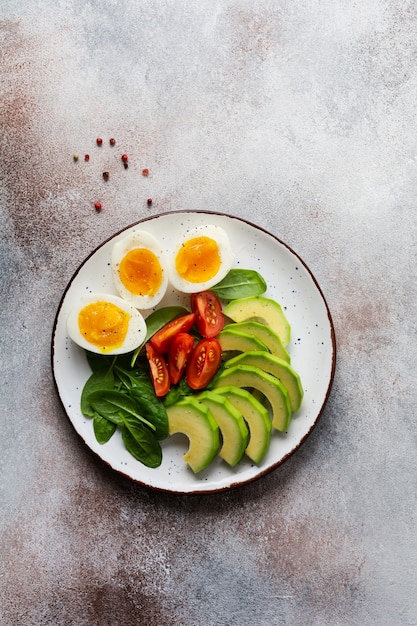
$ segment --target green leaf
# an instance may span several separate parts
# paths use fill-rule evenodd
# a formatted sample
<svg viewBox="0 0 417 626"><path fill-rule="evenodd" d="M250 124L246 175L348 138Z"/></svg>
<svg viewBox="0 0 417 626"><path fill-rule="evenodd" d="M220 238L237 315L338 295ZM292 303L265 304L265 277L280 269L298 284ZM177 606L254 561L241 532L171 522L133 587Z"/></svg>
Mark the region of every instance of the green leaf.
<svg viewBox="0 0 417 626"><path fill-rule="evenodd" d="M147 332L144 342L134 351L131 360L131 366L133 367L142 348L147 341L159 330L166 324L179 316L184 315L190 312L186 307L181 306L171 306L158 309L153 312L146 318Z"/></svg>
<svg viewBox="0 0 417 626"><path fill-rule="evenodd" d="M107 443L110 439L118 427L115 423L108 420L100 415L96 413L94 416L93 425L94 433L97 441L101 444Z"/></svg>
<svg viewBox="0 0 417 626"><path fill-rule="evenodd" d="M135 364L140 352L143 347L144 343L143 343L133 352L131 360L131 366L133 367Z"/></svg>
<svg viewBox="0 0 417 626"><path fill-rule="evenodd" d="M179 401L182 397L194 395L199 392L192 389L188 384L186 378L182 378L176 387L172 385L168 393L164 398L163 402L165 407L167 407Z"/></svg>
<svg viewBox="0 0 417 626"><path fill-rule="evenodd" d="M171 387L168 393L164 398L164 403L165 407L168 407L172 405L177 403L183 396L180 389L177 387L171 386Z"/></svg>
<svg viewBox="0 0 417 626"><path fill-rule="evenodd" d="M117 378L117 382L115 385L116 388L120 389L124 388L128 390L128 388L129 390L131 385L131 381L130 377L127 372L121 369L117 368L116 367L114 371Z"/></svg>
<svg viewBox="0 0 417 626"><path fill-rule="evenodd" d="M165 408L161 400L156 397L153 384L150 377L148 363L142 363L142 368L137 368L130 370L125 370L115 365L115 375L122 380L128 393L135 401L139 411L147 420L155 426L155 434L158 440L165 439L168 435L168 419Z"/></svg>
<svg viewBox="0 0 417 626"><path fill-rule="evenodd" d="M91 352L86 350L86 354L87 360L92 372L96 372L105 369L110 369L116 357Z"/></svg>
<svg viewBox="0 0 417 626"><path fill-rule="evenodd" d="M257 271L253 270L240 269L236 268L229 271L225 278L210 289L222 300L228 301L241 298L259 295L265 292L267 288L266 282L262 276Z"/></svg>
<svg viewBox="0 0 417 626"><path fill-rule="evenodd" d="M156 428L145 418L139 414L135 401L124 393L112 390L113 391L98 391L94 392L88 396L88 401L95 411L104 417L118 425L122 425L124 417L131 415L144 423L154 430Z"/></svg>
<svg viewBox="0 0 417 626"><path fill-rule="evenodd" d="M152 468L160 466L162 459L162 450L158 441L152 432L146 427L134 420L127 418L122 429L122 439L129 453L135 458L146 466Z"/></svg>
<svg viewBox="0 0 417 626"><path fill-rule="evenodd" d="M81 395L80 406L82 414L87 417L94 417L95 412L89 401L89 397L92 393L110 390L114 389L114 377L113 370L111 368L96 370L88 379L83 388Z"/></svg>
<svg viewBox="0 0 417 626"><path fill-rule="evenodd" d="M153 386L152 382L150 378L149 369L148 363L143 362L142 367L137 367L133 369L124 368L116 364L114 368L115 375L121 380L127 389L138 386L146 386L149 390L153 390Z"/></svg>
<svg viewBox="0 0 417 626"><path fill-rule="evenodd" d="M150 389L144 384L130 388L130 394L135 400L137 405L143 414L146 415L147 420L153 424L155 428L155 437L159 440L165 439L169 435L168 416L164 404L155 395L153 387Z"/></svg>

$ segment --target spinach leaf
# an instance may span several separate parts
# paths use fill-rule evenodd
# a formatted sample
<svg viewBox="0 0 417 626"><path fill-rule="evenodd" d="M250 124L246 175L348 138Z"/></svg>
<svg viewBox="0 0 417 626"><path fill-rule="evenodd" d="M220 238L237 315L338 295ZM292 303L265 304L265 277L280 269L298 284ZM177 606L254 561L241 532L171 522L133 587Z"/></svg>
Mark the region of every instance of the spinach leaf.
<svg viewBox="0 0 417 626"><path fill-rule="evenodd" d="M122 430L122 439L128 452L135 458L148 467L153 468L160 466L162 459L162 450L158 441L152 432L147 428L135 420L129 418L125 418L125 424Z"/></svg>
<svg viewBox="0 0 417 626"><path fill-rule="evenodd" d="M165 439L169 433L167 412L163 403L155 395L153 388L150 389L144 384L130 388L130 396L134 398L139 409L145 414L147 419L155 426L155 437L159 440Z"/></svg>
<svg viewBox="0 0 417 626"><path fill-rule="evenodd" d="M199 393L191 388L188 384L185 377L175 386L171 386L171 387L168 393L164 398L163 402L165 407L167 407L174 404L184 396L190 396L194 394Z"/></svg>
<svg viewBox="0 0 417 626"><path fill-rule="evenodd" d="M117 391L99 391L94 392L88 396L88 401L95 411L104 417L118 425L124 425L123 418L130 415L141 421L154 431L156 427L138 413L137 406L134 400L124 393Z"/></svg>
<svg viewBox="0 0 417 626"><path fill-rule="evenodd" d="M144 363L142 367L138 367L134 369L127 369L122 367L117 363L114 369L115 375L120 378L120 379L128 390L130 387L141 386L147 386L150 391L153 391L153 384L152 384L149 372L149 367L148 363Z"/></svg>
<svg viewBox="0 0 417 626"><path fill-rule="evenodd" d="M93 427L95 436L98 443L103 444L110 440L110 439L118 427L115 423L108 420L104 417L96 413L94 416Z"/></svg>
<svg viewBox="0 0 417 626"><path fill-rule="evenodd" d="M184 394L182 393L181 392L180 388L175 386L174 388L172 385L168 393L164 398L164 403L165 407L168 407L174 404L179 401Z"/></svg>
<svg viewBox="0 0 417 626"><path fill-rule="evenodd" d="M230 270L224 279L210 289L222 300L228 301L241 298L259 295L265 292L267 288L266 282L262 276L257 271L253 270L240 269L236 268Z"/></svg>
<svg viewBox="0 0 417 626"><path fill-rule="evenodd" d="M83 388L81 395L80 406L82 414L87 417L94 417L95 412L89 400L89 396L93 393L98 391L101 392L105 390L112 390L114 387L114 375L111 367L108 369L101 369L93 372L93 373L86 382Z"/></svg>
<svg viewBox="0 0 417 626"><path fill-rule="evenodd" d="M103 369L110 369L116 357L92 352L86 350L86 355L88 363L93 373L94 372L99 371Z"/></svg>
<svg viewBox="0 0 417 626"><path fill-rule="evenodd" d="M146 319L147 333L144 341L133 353L131 360L131 367L135 365L137 358L144 344L159 330L166 324L179 316L184 315L190 312L187 308L177 305L179 306L170 306L155 310Z"/></svg>
<svg viewBox="0 0 417 626"><path fill-rule="evenodd" d="M124 387L127 391L130 387L132 383L132 378L129 371L126 371L121 368L115 367L114 371L117 378L118 386L119 390L120 389Z"/></svg>

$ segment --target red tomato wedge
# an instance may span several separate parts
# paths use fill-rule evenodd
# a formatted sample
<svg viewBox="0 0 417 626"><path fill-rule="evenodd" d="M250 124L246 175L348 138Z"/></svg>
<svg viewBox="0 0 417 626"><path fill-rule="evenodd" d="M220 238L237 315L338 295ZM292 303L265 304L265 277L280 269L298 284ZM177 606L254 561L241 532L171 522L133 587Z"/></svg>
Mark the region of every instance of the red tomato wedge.
<svg viewBox="0 0 417 626"><path fill-rule="evenodd" d="M189 358L186 371L186 378L188 383L191 388L197 390L205 388L213 378L219 368L221 361L222 350L219 341L214 338L206 338L199 341L194 348Z"/></svg>
<svg viewBox="0 0 417 626"><path fill-rule="evenodd" d="M170 347L168 359L168 371L172 383L177 384L185 371L188 359L194 344L194 337L187 333L179 333L174 338Z"/></svg>
<svg viewBox="0 0 417 626"><path fill-rule="evenodd" d="M215 337L222 329L224 325L224 315L222 311L222 307L219 298L212 292L208 290L191 294L191 308L196 317L195 323L198 331L203 337L210 338Z"/></svg>
<svg viewBox="0 0 417 626"><path fill-rule="evenodd" d="M165 396L168 392L170 388L170 381L167 364L164 357L158 352L152 344L148 342L146 345L146 354L149 364L151 377L154 387L155 393L157 397Z"/></svg>
<svg viewBox="0 0 417 626"><path fill-rule="evenodd" d="M162 354L167 354L169 350L172 341L177 333L187 333L193 326L196 317L194 313L190 313L179 317L169 322L159 330L151 337L150 342L157 351Z"/></svg>

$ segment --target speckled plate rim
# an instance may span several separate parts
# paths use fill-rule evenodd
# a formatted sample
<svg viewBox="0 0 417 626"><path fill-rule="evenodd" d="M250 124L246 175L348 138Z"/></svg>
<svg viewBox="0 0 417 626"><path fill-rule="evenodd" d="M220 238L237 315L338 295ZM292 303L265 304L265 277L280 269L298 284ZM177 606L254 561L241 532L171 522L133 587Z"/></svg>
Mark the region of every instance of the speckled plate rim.
<svg viewBox="0 0 417 626"><path fill-rule="evenodd" d="M54 382L62 407L77 433L94 454L119 473L142 485L155 490L180 494L203 494L223 492L249 483L262 477L279 467L303 444L312 432L327 402L333 382L336 364L336 341L334 327L330 311L320 286L309 268L297 253L275 235L247 220L223 213L197 210L193 211L174 211L146 217L122 229L104 241L84 259L68 283L61 298L54 321L51 344L51 362ZM229 235L236 257L235 266L260 271L268 283L267 295L281 302L291 326L292 337L288 348L293 366L300 375L304 391L304 399L300 410L294 415L287 434L274 432L268 453L258 467L245 458L236 468L229 468L219 457L203 472L195 476L182 460L187 447L185 439L178 435L163 441L163 463L158 469L146 468L127 453L117 432L107 444L101 445L95 441L92 422L80 414L79 402L83 385L90 374L84 351L70 341L66 332L66 316L77 297L93 290L114 293L109 262L109 252L115 241L131 231L145 229L156 235L168 246L175 232L202 223L211 223L221 225ZM172 303L172 295L168 294L160 306Z"/></svg>

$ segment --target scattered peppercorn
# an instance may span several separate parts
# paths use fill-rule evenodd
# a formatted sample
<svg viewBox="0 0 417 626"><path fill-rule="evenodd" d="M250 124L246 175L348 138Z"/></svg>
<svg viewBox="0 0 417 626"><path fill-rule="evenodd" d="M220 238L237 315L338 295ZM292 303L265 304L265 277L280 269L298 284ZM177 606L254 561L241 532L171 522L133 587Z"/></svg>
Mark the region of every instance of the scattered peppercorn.
<svg viewBox="0 0 417 626"><path fill-rule="evenodd" d="M122 154L121 158L124 163L126 163L128 160L128 155L126 154Z"/></svg>
<svg viewBox="0 0 417 626"><path fill-rule="evenodd" d="M147 205L150 206L152 205L152 198L148 198L147 201Z"/></svg>
<svg viewBox="0 0 417 626"><path fill-rule="evenodd" d="M95 202L94 206L96 211L99 212L101 211L102 207L102 206L101 202Z"/></svg>
<svg viewBox="0 0 417 626"><path fill-rule="evenodd" d="M114 138L110 138L109 141L110 145L113 145L111 146L115 145L116 141Z"/></svg>
<svg viewBox="0 0 417 626"><path fill-rule="evenodd" d="M73 160L76 161L78 161L79 156L78 154L74 154L73 156Z"/></svg>
<svg viewBox="0 0 417 626"><path fill-rule="evenodd" d="M104 180L108 180L109 178L109 173L110 172L107 171L103 172L103 178Z"/></svg>
<svg viewBox="0 0 417 626"><path fill-rule="evenodd" d="M88 162L90 158L89 154L85 154L84 157L84 161L87 162Z"/></svg>
<svg viewBox="0 0 417 626"><path fill-rule="evenodd" d="M144 168L143 170L142 168L142 175L146 177L149 175L149 170L148 168Z"/></svg>
<svg viewBox="0 0 417 626"><path fill-rule="evenodd" d="M103 142L102 137L101 139L100 137L96 139L96 142L98 146L101 146Z"/></svg>

